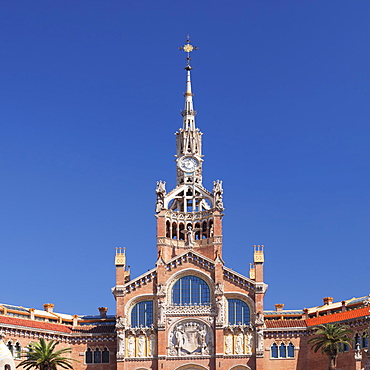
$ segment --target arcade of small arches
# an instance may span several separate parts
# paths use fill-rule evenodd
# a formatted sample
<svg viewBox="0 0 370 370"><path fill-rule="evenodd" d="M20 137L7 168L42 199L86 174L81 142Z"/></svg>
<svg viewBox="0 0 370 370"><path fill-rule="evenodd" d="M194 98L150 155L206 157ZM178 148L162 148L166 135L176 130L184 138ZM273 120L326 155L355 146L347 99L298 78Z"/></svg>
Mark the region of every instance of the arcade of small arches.
<svg viewBox="0 0 370 370"><path fill-rule="evenodd" d="M85 364L94 364L109 363L110 352L109 351L107 347L104 347L103 351L101 349L97 347L95 349L91 349L90 347L86 349L85 354Z"/></svg>
<svg viewBox="0 0 370 370"><path fill-rule="evenodd" d="M190 222L179 222L167 220L166 223L166 237L171 239L184 240L186 239L185 235L186 235L187 230L191 229L194 233L194 240L206 239L212 237L213 237L213 219L208 219L210 220L206 220L199 222L192 223Z"/></svg>
<svg viewBox="0 0 370 370"><path fill-rule="evenodd" d="M17 342L13 345L14 344L10 341L8 341L6 345L7 345L8 348L14 359L21 359L21 354L22 350L21 346L19 342Z"/></svg>
<svg viewBox="0 0 370 370"><path fill-rule="evenodd" d="M271 346L270 348L271 352L271 358L273 359L292 358L296 357L294 353L295 349L294 345L290 342L289 344L282 342L278 345L275 341Z"/></svg>
<svg viewBox="0 0 370 370"><path fill-rule="evenodd" d="M362 332L364 333L359 333L357 332L354 337L354 344L353 348L367 348L368 346L368 340L369 340L367 331Z"/></svg>

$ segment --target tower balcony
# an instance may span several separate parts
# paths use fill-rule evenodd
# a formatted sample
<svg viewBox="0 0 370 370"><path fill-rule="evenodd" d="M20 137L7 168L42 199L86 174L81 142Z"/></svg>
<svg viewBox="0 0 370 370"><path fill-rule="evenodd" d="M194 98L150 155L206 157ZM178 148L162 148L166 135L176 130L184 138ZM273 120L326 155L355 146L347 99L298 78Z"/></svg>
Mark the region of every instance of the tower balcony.
<svg viewBox="0 0 370 370"><path fill-rule="evenodd" d="M173 247L181 249L192 249L197 250L195 249L208 246L212 246L216 244L221 244L222 242L222 237L213 236L208 238L197 240L192 241L194 242L189 243L189 242L185 240L181 240L173 239L166 237L157 237L157 244L162 246L166 246Z"/></svg>
<svg viewBox="0 0 370 370"><path fill-rule="evenodd" d="M217 250L219 254L222 246L222 236L213 236L207 238L196 240L182 240L174 239L166 237L157 237L157 246L158 250L162 251L162 255L165 261L168 261L176 256L181 254L185 251L191 249L213 260L217 257Z"/></svg>

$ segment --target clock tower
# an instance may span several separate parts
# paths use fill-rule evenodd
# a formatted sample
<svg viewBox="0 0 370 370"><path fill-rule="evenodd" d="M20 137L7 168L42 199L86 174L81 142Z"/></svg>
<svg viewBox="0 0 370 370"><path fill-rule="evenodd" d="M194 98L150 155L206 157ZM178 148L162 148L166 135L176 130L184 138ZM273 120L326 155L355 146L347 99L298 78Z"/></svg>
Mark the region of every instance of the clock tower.
<svg viewBox="0 0 370 370"><path fill-rule="evenodd" d="M212 192L207 190L202 183L202 168L203 164L202 143L202 133L196 126L195 121L196 111L194 110L191 77L190 52L197 49L190 44L189 38L186 44L179 49L187 51L186 80L186 87L184 108L181 113L183 120L182 126L176 133L176 172L177 186L172 190L166 193L165 182L158 180L156 191L157 197L156 206L157 228L157 247L159 255L165 262L188 249L194 249L205 256L214 260L218 255L221 259L222 251L222 213L224 209L222 196L223 192L221 180L214 181L214 186Z"/></svg>
<svg viewBox="0 0 370 370"><path fill-rule="evenodd" d="M116 286L112 289L117 303L117 370L135 370L142 369L165 370L215 370L221 368L229 370L256 370L257 364L264 357L263 338L263 297L267 287L263 280L264 255L262 246L255 247L255 259L248 278L225 266L222 256L223 236L222 232L223 204L223 189L221 180L214 181L212 191L206 190L202 181L203 156L202 149L202 132L196 127L191 78L190 54L194 49L189 40L181 49L187 52L185 105L182 114L182 126L176 133L176 187L167 192L165 181L158 181L156 189L157 258L155 267L132 280L126 266L126 259L122 250L118 250L116 256Z"/></svg>

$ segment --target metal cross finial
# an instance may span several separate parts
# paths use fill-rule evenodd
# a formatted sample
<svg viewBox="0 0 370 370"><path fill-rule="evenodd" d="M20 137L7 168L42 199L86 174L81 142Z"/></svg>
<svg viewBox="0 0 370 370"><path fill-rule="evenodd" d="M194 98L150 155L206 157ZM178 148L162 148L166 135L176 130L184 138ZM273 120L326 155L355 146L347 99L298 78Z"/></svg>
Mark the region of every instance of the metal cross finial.
<svg viewBox="0 0 370 370"><path fill-rule="evenodd" d="M198 47L191 45L190 42L191 42L190 37L188 34L187 37L186 43L184 46L180 46L179 49L180 50L185 50L183 51L187 53L186 62L187 60L187 65L185 69L191 69L190 63L191 59L190 56L190 52L194 51L198 49Z"/></svg>

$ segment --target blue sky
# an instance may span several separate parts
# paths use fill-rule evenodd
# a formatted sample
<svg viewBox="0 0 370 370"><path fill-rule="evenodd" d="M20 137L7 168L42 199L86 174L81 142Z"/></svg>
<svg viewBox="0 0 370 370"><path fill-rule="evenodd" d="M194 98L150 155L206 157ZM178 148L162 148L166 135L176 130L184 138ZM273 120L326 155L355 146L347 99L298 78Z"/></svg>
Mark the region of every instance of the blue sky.
<svg viewBox="0 0 370 370"><path fill-rule="evenodd" d="M199 49L193 56L193 85L197 124L204 134L204 186L211 190L213 180L222 179L224 187L224 259L228 267L247 275L255 244L265 244L265 280L269 285L264 308L272 310L274 303L285 303L286 308L299 309L320 304L326 295L341 300L368 294L370 228L369 121L370 79L370 3L366 1L177 1L14 1L1 3L0 20L0 159L1 177L0 238L2 279L0 302L38 308L48 302L55 303L55 311L76 314L98 314L98 306L108 306L110 315L115 313L115 301L109 289L115 285L114 255L116 246L125 246L133 278L152 268L156 260L154 208L156 180L167 180L167 190L175 186L175 131L180 127L185 85L185 54L177 49L189 34Z"/></svg>

